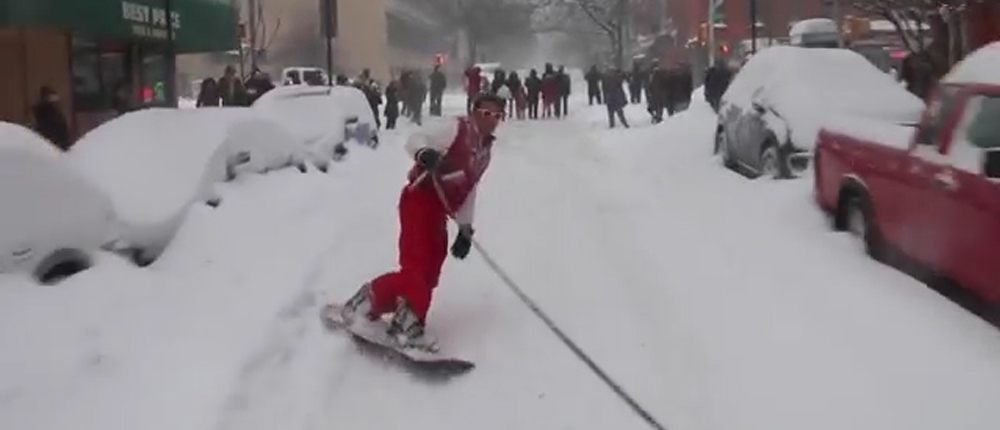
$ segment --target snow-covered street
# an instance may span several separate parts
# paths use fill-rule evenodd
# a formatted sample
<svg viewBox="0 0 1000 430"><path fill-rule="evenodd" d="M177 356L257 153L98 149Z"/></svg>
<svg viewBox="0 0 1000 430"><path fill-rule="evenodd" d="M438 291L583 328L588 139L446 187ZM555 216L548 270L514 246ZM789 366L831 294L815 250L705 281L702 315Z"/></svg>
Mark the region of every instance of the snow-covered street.
<svg viewBox="0 0 1000 430"><path fill-rule="evenodd" d="M604 106L586 107L584 98L572 98L570 119L504 123L478 198L476 237L504 269L586 352L670 430L885 430L996 429L1000 394L1000 331L908 276L867 257L856 239L833 231L812 198L812 176L787 181L749 180L723 168L711 151L716 118L698 93L692 109L654 126L638 104L625 111L634 128L607 130ZM379 149L357 148L327 171L287 169L242 177L223 186L221 206L195 205L164 255L149 267L138 268L107 253L90 269L56 286L40 286L17 276L0 279L0 429L22 430L496 429L639 429L648 428L513 295L475 252L466 261L447 260L429 319L429 329L448 350L477 362L476 370L447 384L429 384L360 354L350 340L325 331L318 318L322 304L346 299L361 283L396 266L397 202L410 162L401 146L415 126L401 119L401 130L383 132ZM446 117L463 109L464 99L445 98Z"/></svg>

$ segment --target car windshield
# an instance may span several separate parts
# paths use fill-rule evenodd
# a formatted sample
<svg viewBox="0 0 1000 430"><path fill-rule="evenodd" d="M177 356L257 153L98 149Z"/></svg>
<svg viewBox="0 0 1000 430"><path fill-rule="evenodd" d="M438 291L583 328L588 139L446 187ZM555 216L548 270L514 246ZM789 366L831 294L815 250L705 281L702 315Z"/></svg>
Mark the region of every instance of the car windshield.
<svg viewBox="0 0 1000 430"><path fill-rule="evenodd" d="M986 149L1000 149L1000 116L1000 95L990 95L988 96L980 96L973 99L969 106L970 112L972 116L967 135L969 142L978 147Z"/></svg>

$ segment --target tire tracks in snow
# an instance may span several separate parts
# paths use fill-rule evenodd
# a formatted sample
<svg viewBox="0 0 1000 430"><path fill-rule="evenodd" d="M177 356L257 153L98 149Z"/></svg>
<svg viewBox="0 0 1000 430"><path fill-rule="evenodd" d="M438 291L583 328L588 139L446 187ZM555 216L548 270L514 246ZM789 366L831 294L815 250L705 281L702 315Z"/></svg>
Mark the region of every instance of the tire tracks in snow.
<svg viewBox="0 0 1000 430"><path fill-rule="evenodd" d="M290 244L319 244L315 257L303 266L302 276L295 280L300 287L297 293L278 311L261 347L246 360L215 430L292 429L315 428L326 416L326 410L335 400L358 360L353 344L327 331L319 321L320 310L328 300L326 293L334 285L338 295L344 293L338 285L353 275L351 263L369 232L373 213L384 212L383 196L364 195L375 187L359 187L357 181L369 179L348 174L328 178L339 183L335 195L305 203L302 209L310 214L299 222L298 234ZM317 239L316 231L333 230ZM330 214L340 214L334 219L329 219Z"/></svg>

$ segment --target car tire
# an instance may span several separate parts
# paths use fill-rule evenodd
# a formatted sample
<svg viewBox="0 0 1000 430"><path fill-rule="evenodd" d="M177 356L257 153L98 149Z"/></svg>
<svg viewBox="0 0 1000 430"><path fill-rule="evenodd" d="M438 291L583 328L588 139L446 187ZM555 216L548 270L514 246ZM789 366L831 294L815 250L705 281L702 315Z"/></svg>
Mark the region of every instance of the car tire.
<svg viewBox="0 0 1000 430"><path fill-rule="evenodd" d="M769 177L775 179L779 179L781 176L781 160L780 153L777 146L774 143L770 142L765 144L760 156L760 177Z"/></svg>
<svg viewBox="0 0 1000 430"><path fill-rule="evenodd" d="M720 154L721 148L722 150L723 129L721 125L718 125L715 133L713 154Z"/></svg>

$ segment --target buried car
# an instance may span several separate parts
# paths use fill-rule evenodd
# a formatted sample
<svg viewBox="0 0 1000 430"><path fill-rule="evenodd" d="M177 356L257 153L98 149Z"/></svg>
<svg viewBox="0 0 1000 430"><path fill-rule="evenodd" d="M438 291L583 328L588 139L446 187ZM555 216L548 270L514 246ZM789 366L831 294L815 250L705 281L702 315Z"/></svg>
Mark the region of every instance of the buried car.
<svg viewBox="0 0 1000 430"><path fill-rule="evenodd" d="M845 116L901 124L914 124L919 120L924 104L858 53L845 49L811 48L776 46L763 49L750 59L734 78L721 100L715 143L715 153L720 153L725 166L747 173L751 177L767 176L777 178L798 177L808 169L819 130L826 119L832 116Z"/></svg>
<svg viewBox="0 0 1000 430"><path fill-rule="evenodd" d="M108 196L94 184L70 168L62 157L62 153L43 138L32 131L19 125L0 122L0 168L6 176L4 181L0 181L0 198L3 202L0 215L0 273L28 274L41 283L52 283L90 266L93 253L114 240L113 209Z"/></svg>
<svg viewBox="0 0 1000 430"><path fill-rule="evenodd" d="M226 107L201 109L176 109L154 108L132 112L111 120L86 134L64 155L69 164L108 195L113 205L118 237L113 247L115 251L128 253L140 264L147 263L159 256L172 239L192 204L199 203L219 204L214 188L215 184L232 179L242 173L259 173L291 166L304 170L306 153L300 142L280 125L259 115L250 108Z"/></svg>
<svg viewBox="0 0 1000 430"><path fill-rule="evenodd" d="M252 108L283 125L305 144L311 154L312 162L325 171L331 162L339 160L347 153L346 142L353 140L367 146L373 146L377 139L377 126L371 109L363 92L356 88L348 86L318 86L290 85L276 88L268 92L255 101Z"/></svg>

